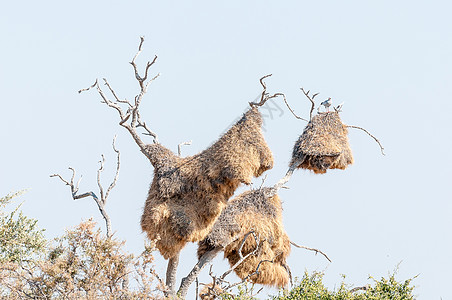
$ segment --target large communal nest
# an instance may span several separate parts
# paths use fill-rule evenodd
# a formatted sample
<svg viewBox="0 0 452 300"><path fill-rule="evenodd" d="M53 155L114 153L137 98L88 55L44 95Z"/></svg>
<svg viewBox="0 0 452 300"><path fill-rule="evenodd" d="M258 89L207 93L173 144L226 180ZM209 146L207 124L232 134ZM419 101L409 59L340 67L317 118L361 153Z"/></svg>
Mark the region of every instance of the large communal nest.
<svg viewBox="0 0 452 300"><path fill-rule="evenodd" d="M349 144L347 134L347 126L343 124L339 116L338 112L328 112L319 114L313 117L306 127L294 146L292 155L291 166L295 164L297 168L309 169L317 173L326 173L327 169L346 169L348 165L353 163L353 156Z"/></svg>
<svg viewBox="0 0 452 300"><path fill-rule="evenodd" d="M273 166L273 156L265 141L261 130L262 118L257 108L252 108L216 142L207 149L196 155L184 158L177 156L171 151L159 144L147 145L146 154L154 167L154 177L148 195L141 220L142 228L152 240L157 239L156 246L165 258L174 257L187 243L202 240L210 231L211 227L240 183L250 184L253 176L257 177Z"/></svg>
<svg viewBox="0 0 452 300"><path fill-rule="evenodd" d="M286 260L290 252L290 241L283 227L282 220L282 210L281 201L274 188L267 187L245 192L231 200L214 225L212 230L206 238L198 243L198 257L217 247L224 247L224 255L232 267L241 259L239 251L241 246L241 252L243 257L255 251L233 270L241 279L248 278L255 283L280 287L286 286L289 282L290 278Z"/></svg>

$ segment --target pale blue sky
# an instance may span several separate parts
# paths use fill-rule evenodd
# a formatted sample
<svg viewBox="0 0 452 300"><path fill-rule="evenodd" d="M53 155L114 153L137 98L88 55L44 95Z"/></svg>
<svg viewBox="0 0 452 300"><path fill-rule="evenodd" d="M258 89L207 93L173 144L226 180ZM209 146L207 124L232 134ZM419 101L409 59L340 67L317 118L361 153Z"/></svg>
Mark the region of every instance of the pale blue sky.
<svg viewBox="0 0 452 300"><path fill-rule="evenodd" d="M356 163L345 171L332 171L322 176L299 170L280 195L284 202L284 224L292 240L303 245L320 248L332 258L333 264L304 250L293 249L289 262L294 275L301 276L305 270L326 270L325 281L332 289L341 279L340 274L347 274L347 282L358 285L368 283L367 276L383 277L401 261L399 279L420 275L414 282L419 299L451 299L452 240L451 157L452 138L450 122L452 74L452 5L447 1L230 1L220 3L211 1L184 2L180 1L10 1L0 4L0 82L1 100L0 137L3 146L0 158L0 195L29 187L23 208L28 215L37 218L49 237L62 234L64 229L92 216L104 226L92 200L71 201L68 188L48 175L57 172L69 177L68 166L73 166L84 178L81 185L83 191L96 189L95 177L101 152L107 156L105 180L108 184L113 174L115 156L110 146L114 133L118 134L118 147L122 152L122 169L118 185L112 193L107 207L118 237L126 239L130 250L138 253L144 240L139 221L153 169L124 129L119 127L116 113L99 102L99 97L94 91L78 95L76 91L93 83L95 78L107 77L121 97L132 99L138 89L129 62L135 53L141 34L147 38L138 62L143 64L156 54L160 57L151 72L163 74L152 85L142 107L142 116L158 134L162 143L176 152L178 143L192 139L194 144L183 149L184 156L197 153L213 142L261 90L258 80L263 74L274 73L266 82L270 92L284 92L298 115L308 116L309 104L299 90L300 86L321 93L320 98L332 97L336 104L345 101L342 119L347 124L363 126L380 138L388 154L383 157L374 141L360 131L350 130L350 140ZM265 137L275 156L275 168L268 172L267 183L272 185L285 173L293 145L306 124L293 118L285 107L277 100L285 114L267 118ZM195 247L189 246L183 253L179 279L195 264ZM164 275L165 262L158 256L158 271ZM218 258L216 268L219 274L227 265Z"/></svg>

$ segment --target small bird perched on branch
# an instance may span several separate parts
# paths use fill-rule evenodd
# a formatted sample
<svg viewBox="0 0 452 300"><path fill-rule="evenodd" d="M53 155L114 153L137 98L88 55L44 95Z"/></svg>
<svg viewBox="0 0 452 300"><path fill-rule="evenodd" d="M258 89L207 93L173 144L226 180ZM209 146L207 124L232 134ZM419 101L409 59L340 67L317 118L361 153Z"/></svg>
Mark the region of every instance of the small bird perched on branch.
<svg viewBox="0 0 452 300"><path fill-rule="evenodd" d="M332 102L331 97L321 103L321 105L323 105L326 109L327 112L329 112L329 107L331 106Z"/></svg>

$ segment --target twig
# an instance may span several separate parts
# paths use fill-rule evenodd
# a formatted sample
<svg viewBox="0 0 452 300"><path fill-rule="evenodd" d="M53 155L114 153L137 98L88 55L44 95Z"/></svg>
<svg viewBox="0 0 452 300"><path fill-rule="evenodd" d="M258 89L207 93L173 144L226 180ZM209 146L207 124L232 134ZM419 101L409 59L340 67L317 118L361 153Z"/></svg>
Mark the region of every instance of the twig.
<svg viewBox="0 0 452 300"><path fill-rule="evenodd" d="M249 105L252 107L257 106L261 107L262 106L269 100L275 98L279 96L283 96L285 100L285 95L282 93L276 93L270 96L268 92L267 94L266 88L267 89L265 82L263 81L264 79L269 77L273 75L271 74L269 74L264 76L260 79L260 82L263 88L263 90L261 94L261 97L259 102L249 102Z"/></svg>
<svg viewBox="0 0 452 300"><path fill-rule="evenodd" d="M265 174L265 175L262 179L261 185L260 185L259 189L263 189L262 188L267 178L267 175L269 174Z"/></svg>
<svg viewBox="0 0 452 300"><path fill-rule="evenodd" d="M309 121L303 118L298 116L290 106L287 101L285 96L283 93L283 98L285 103L289 110L294 116L296 118L307 122Z"/></svg>
<svg viewBox="0 0 452 300"><path fill-rule="evenodd" d="M183 142L179 144L178 145L178 155L181 156L181 147L185 145L191 145L192 143L192 141L186 141L188 142Z"/></svg>
<svg viewBox="0 0 452 300"><path fill-rule="evenodd" d="M373 135L365 129L361 127L357 126L350 125L346 125L346 127L351 128L359 129L365 132L375 140L378 144L380 148L382 155L385 155L383 146L382 145L378 139Z"/></svg>
<svg viewBox="0 0 452 300"><path fill-rule="evenodd" d="M301 88L300 88L304 95L308 98L311 103L310 118L311 121L312 119L312 113L315 107L315 105L314 98L320 93L316 93L311 96L309 96L310 90L309 90L306 92L302 86Z"/></svg>
<svg viewBox="0 0 452 300"><path fill-rule="evenodd" d="M267 260L269 259L263 260L261 260L258 264L256 268L253 272L249 274L240 281L232 284L230 284L226 287L222 288L223 291L227 291L235 287L236 286L245 282L253 276L259 274L259 270L261 265L266 262L273 263L275 262L275 259L282 253L278 253L278 254L274 256L272 260Z"/></svg>
<svg viewBox="0 0 452 300"><path fill-rule="evenodd" d="M139 84L140 90L138 94L134 97L134 101L132 102L125 99L123 100L119 98L113 88L105 78L103 78L104 83L114 98L114 101L110 101L100 86L100 85L97 79L94 84L87 88L79 90L79 93L90 90L92 88L96 87L97 90L102 99L101 102L114 109L118 112L120 119L119 124L128 130L139 147L142 153L148 156L145 143L141 139L135 128L140 127L144 129L144 134L153 137L154 143L158 142L157 134L150 129L145 122L141 120L139 109L142 100L147 91L149 84L160 76L160 73L148 80L148 76L150 68L158 60L156 55L153 60L147 63L145 68L143 77L140 76L136 62L137 58L142 51L144 41L144 37L140 37L140 41L137 53L135 55L130 63L132 65L135 77ZM124 111L120 105L126 105L128 110Z"/></svg>
<svg viewBox="0 0 452 300"><path fill-rule="evenodd" d="M237 252L239 255L239 260L229 269L220 276L219 279L222 280L234 270L248 258L249 256L254 255L259 251L260 239L253 230L245 234L240 244L239 248ZM256 243L256 247L255 249L244 256L243 255L242 250L245 243L249 235L253 236Z"/></svg>
<svg viewBox="0 0 452 300"><path fill-rule="evenodd" d="M81 93L81 92L90 90L90 89L95 87L98 83L98 82L97 78L94 83L94 84L87 88L81 89L77 92L80 93Z"/></svg>
<svg viewBox="0 0 452 300"><path fill-rule="evenodd" d="M115 186L119 177L120 165L120 151L116 149L115 143L116 141L116 137L115 135L112 146L114 150L117 154L117 164L115 176L106 193L104 193L100 178L104 168L105 159L103 154L101 155L102 159L100 162L100 166L97 172L97 182L100 194L100 198L92 191L81 194L77 194L79 190L79 185L81 181L82 176L75 185L74 182L76 172L74 168L70 167L68 168L72 171L72 175L70 181L66 180L59 174L53 174L49 176L58 178L67 185L70 186L72 198L75 200L81 199L87 197L92 197L96 203L100 212L104 219L106 224L106 233L107 237L112 237L111 222L110 218L105 209L106 202L111 191Z"/></svg>
<svg viewBox="0 0 452 300"><path fill-rule="evenodd" d="M313 248L311 248L304 246L297 245L297 244L291 241L290 243L294 246L298 248L300 248L316 252L316 254L319 253L323 255L330 263L332 262L328 256L320 250Z"/></svg>

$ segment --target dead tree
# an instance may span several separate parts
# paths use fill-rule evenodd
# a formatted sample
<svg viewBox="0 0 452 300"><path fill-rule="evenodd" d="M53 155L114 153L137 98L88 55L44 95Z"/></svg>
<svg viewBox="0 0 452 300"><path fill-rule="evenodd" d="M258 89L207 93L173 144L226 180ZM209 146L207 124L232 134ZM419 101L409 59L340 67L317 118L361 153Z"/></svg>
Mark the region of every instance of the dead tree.
<svg viewBox="0 0 452 300"><path fill-rule="evenodd" d="M136 54L131 63L140 89L133 102L120 98L105 78L103 80L114 100L108 98L97 80L91 87L80 90L80 92L96 88L103 102L118 112L121 126L127 129L142 152L150 161L154 168L154 176L145 205L141 221L142 228L151 240L157 240L156 247L168 262L166 283L168 287L168 295L174 295L176 274L179 253L186 243L202 240L208 233L229 199L240 184L250 184L252 177L257 177L273 166L273 156L264 139L261 128L263 120L258 108L269 99L277 97L283 94L268 95L263 80L270 75L261 78L261 83L264 89L260 103L250 103L251 108L216 142L207 149L196 155L188 157L180 157L158 143L157 136L141 118L139 106L149 86L159 75L148 77L149 69L156 62L157 56L151 62L147 62L143 77L139 73L135 60L142 51L144 38L142 37ZM143 143L137 129L142 128L145 134L153 138L153 144Z"/></svg>
<svg viewBox="0 0 452 300"><path fill-rule="evenodd" d="M111 237L113 233L111 227L111 221L109 216L105 208L106 203L109 195L112 190L115 186L117 182L119 176L120 166L120 151L116 149L115 143L116 139L115 135L112 145L113 149L117 154L117 163L116 172L113 181L112 181L105 193L102 185L100 176L104 169L105 159L103 153L101 156L100 167L97 172L97 182L99 190L100 198L92 191L80 194L78 194L79 190L79 186L82 178L81 176L75 184L74 181L76 173L74 168L70 167L69 168L72 172L72 176L70 180L66 180L59 174L54 174L49 177L57 177L63 182L71 188L72 199L76 200L81 199L87 197L92 197L96 203L101 214L105 221L106 225L106 231L107 237Z"/></svg>

